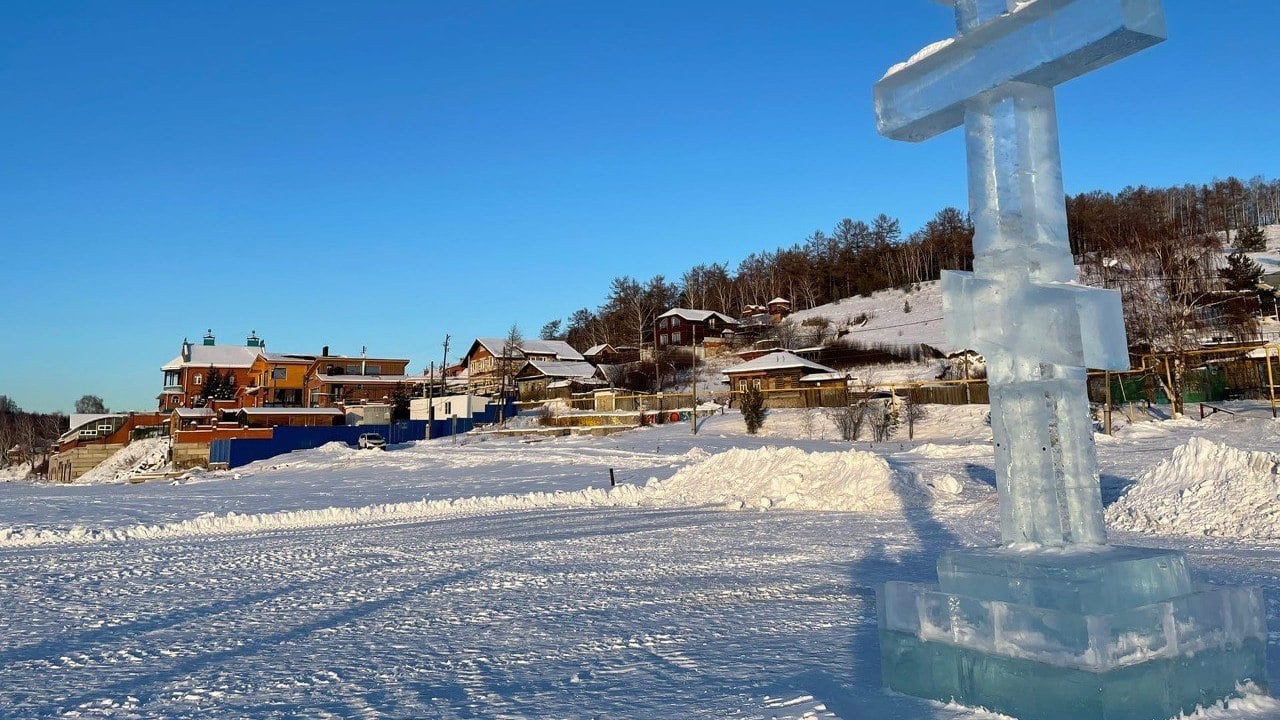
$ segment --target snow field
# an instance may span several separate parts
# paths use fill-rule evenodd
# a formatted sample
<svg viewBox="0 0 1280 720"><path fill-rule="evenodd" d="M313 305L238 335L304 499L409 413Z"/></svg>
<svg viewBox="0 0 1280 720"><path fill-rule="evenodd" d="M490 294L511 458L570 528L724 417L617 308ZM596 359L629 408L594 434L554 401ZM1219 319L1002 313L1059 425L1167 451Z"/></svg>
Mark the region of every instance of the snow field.
<svg viewBox="0 0 1280 720"><path fill-rule="evenodd" d="M27 547L45 545L168 539L347 525L412 521L453 516L552 509L612 507L705 507L873 512L894 511L927 502L931 497L929 488L897 475L883 458L867 451L809 452L793 447L766 447L753 449L732 449L713 455L694 449L684 455L693 462L666 481L652 479L644 486L623 484L611 489L594 488L565 492L540 492L441 499L399 503L248 514L204 514L189 520L166 524L138 524L113 528L90 528L78 525L67 529L31 528L0 528L0 547ZM334 443L304 454L298 465L316 462L316 458L350 458L344 447ZM961 492L955 479L942 485L944 495Z"/></svg>
<svg viewBox="0 0 1280 720"><path fill-rule="evenodd" d="M914 441L848 444L806 427L803 411L771 411L764 436L747 436L737 413L709 418L694 437L687 425L647 428L605 438L558 438L528 443L510 437L424 442L371 453L333 445L171 483L69 486L1 483L0 588L0 651L7 675L0 685L0 716L158 718L233 717L603 717L880 718L884 720L997 720L991 713L883 693L880 683L874 587L887 580L932 581L941 549L995 543L997 509L985 408L931 408ZM1219 469L1208 485L1262 480L1280 446L1280 426L1266 413L1127 425L1098 449L1113 509L1158 477L1203 481L1205 464ZM1112 524L1113 541L1188 550L1198 581L1263 586L1272 627L1272 686L1280 662L1280 549L1273 541L1208 537L1170 514L1150 530ZM1280 719L1280 703L1257 694L1191 716L1227 720ZM1248 483L1232 492L1204 492L1204 509L1251 496ZM608 489L608 468L617 468L621 486Z"/></svg>

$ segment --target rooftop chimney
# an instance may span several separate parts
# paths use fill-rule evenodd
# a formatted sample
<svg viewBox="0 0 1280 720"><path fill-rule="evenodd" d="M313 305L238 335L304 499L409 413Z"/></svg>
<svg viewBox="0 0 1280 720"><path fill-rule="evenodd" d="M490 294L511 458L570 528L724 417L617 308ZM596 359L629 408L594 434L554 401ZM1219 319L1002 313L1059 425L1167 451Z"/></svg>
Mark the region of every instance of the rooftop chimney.
<svg viewBox="0 0 1280 720"><path fill-rule="evenodd" d="M217 343L214 335L211 329L209 329L206 334L203 338L203 346L213 346Z"/></svg>
<svg viewBox="0 0 1280 720"><path fill-rule="evenodd" d="M322 357L328 357L329 355L329 346L323 346L322 351Z"/></svg>
<svg viewBox="0 0 1280 720"><path fill-rule="evenodd" d="M256 330L251 332L250 336L247 339L247 347L256 347L261 348L265 346L264 341L256 335Z"/></svg>

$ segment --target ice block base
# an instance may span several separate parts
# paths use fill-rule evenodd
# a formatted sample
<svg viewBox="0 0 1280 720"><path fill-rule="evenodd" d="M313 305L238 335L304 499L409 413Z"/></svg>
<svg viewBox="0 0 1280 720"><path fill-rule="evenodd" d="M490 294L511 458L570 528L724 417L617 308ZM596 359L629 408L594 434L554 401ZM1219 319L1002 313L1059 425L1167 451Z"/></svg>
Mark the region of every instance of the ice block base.
<svg viewBox="0 0 1280 720"><path fill-rule="evenodd" d="M1239 694L1236 683L1251 682L1265 690L1265 644L1257 638L1189 655L1164 657L1099 673L1030 660L996 655L952 644L922 640L913 634L880 630L882 665L886 687L904 694L986 708L1024 720L1166 720Z"/></svg>
<svg viewBox="0 0 1280 720"><path fill-rule="evenodd" d="M1255 588L1191 585L1184 555L1173 551L1103 546L1091 550L1022 552L1001 548L947 552L938 562L940 585L889 582L877 594L884 685L906 694L982 707L1028 720L1089 717L1107 720L1162 720L1236 695L1242 682L1266 689L1265 649L1266 639L1265 609L1260 592Z"/></svg>

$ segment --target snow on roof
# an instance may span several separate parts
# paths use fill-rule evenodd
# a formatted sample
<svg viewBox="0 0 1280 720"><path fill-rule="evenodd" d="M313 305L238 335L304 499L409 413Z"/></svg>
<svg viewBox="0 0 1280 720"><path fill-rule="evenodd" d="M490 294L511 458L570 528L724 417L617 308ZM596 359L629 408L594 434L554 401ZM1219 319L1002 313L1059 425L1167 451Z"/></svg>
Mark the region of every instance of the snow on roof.
<svg viewBox="0 0 1280 720"><path fill-rule="evenodd" d="M178 408L173 411L180 419L195 418L211 417L215 414L211 408Z"/></svg>
<svg viewBox="0 0 1280 720"><path fill-rule="evenodd" d="M744 373L796 368L826 373L836 373L835 369L805 359L786 351L776 351L745 363L724 369L723 373L728 375Z"/></svg>
<svg viewBox="0 0 1280 720"><path fill-rule="evenodd" d="M220 346L216 345L210 346L189 344L190 360L184 360L181 354L162 367L161 370L176 370L186 367L204 367L213 366L219 368L247 368L251 366L261 352L261 348L257 347L224 345Z"/></svg>
<svg viewBox="0 0 1280 720"><path fill-rule="evenodd" d="M698 322L704 322L713 317L717 317L723 322L727 324L737 324L737 320L719 312L713 311L689 309L685 308L674 308L658 316L659 319L667 317L680 317L687 320Z"/></svg>
<svg viewBox="0 0 1280 720"><path fill-rule="evenodd" d="M593 377L597 371L596 367L585 361L544 361L534 360L527 363L543 376L561 378L571 378L576 379Z"/></svg>
<svg viewBox="0 0 1280 720"><path fill-rule="evenodd" d="M613 348L607 343L600 343L589 348L582 354L585 356L591 356L596 355Z"/></svg>
<svg viewBox="0 0 1280 720"><path fill-rule="evenodd" d="M558 360L566 361L575 360L584 360L583 355L574 349L566 341L552 340L521 340L520 349L523 355L552 355ZM501 356L507 341L505 338L477 338L476 343L478 343L496 357Z"/></svg>
<svg viewBox="0 0 1280 720"><path fill-rule="evenodd" d="M549 383L546 388L551 389L569 387L576 383L580 385L604 385L608 384L604 381L592 378L576 378L569 380L562 380Z"/></svg>
<svg viewBox="0 0 1280 720"><path fill-rule="evenodd" d="M71 414L69 421L69 430L76 430L88 424L95 423L100 420L114 418L122 418L127 417L123 414L111 413L87 414L81 413Z"/></svg>
<svg viewBox="0 0 1280 720"><path fill-rule="evenodd" d="M801 382L815 382L836 381L849 379L848 373L836 372L819 372L808 374L800 379Z"/></svg>
<svg viewBox="0 0 1280 720"><path fill-rule="evenodd" d="M767 305L779 304L783 304L790 305L791 301L780 297L776 297L768 302Z"/></svg>
<svg viewBox="0 0 1280 720"><path fill-rule="evenodd" d="M402 383L421 379L422 376L390 375L322 374L315 375L321 382L330 383L382 384L391 384Z"/></svg>
<svg viewBox="0 0 1280 720"><path fill-rule="evenodd" d="M319 416L340 416L344 414L339 408L304 408L282 407L248 407L239 410L248 416L262 416L281 415L304 416L308 415Z"/></svg>

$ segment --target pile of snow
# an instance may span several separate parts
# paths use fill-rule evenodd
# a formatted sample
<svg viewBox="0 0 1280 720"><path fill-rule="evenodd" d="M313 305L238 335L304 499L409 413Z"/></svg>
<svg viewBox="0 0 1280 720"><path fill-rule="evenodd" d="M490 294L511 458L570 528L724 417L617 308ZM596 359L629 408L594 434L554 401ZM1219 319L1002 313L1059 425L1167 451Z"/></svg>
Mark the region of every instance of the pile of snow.
<svg viewBox="0 0 1280 720"><path fill-rule="evenodd" d="M122 483L139 474L161 470L168 466L169 438L151 438L132 442L77 479L77 483L89 484L108 483Z"/></svg>
<svg viewBox="0 0 1280 720"><path fill-rule="evenodd" d="M1134 485L1107 511L1109 524L1123 529L1157 533L1263 539L1280 538L1280 453L1242 450L1201 438L1193 438L1174 450L1172 456L1150 468L1137 477Z"/></svg>
<svg viewBox="0 0 1280 720"><path fill-rule="evenodd" d="M928 501L928 491L897 476L882 457L868 452L854 451L832 452L809 452L793 447L766 447L757 449L731 449L691 465L650 489L661 501L689 505L710 505L734 508L821 510L866 512L899 510L906 506Z"/></svg>
<svg viewBox="0 0 1280 720"><path fill-rule="evenodd" d="M943 444L925 443L903 453L909 455L932 459L979 457L987 457L992 455L993 449L989 444Z"/></svg>
<svg viewBox="0 0 1280 720"><path fill-rule="evenodd" d="M568 492L541 492L342 507L247 514L203 515L184 521L165 524L141 524L112 528L0 528L0 546L32 546L251 533L289 529L406 521L516 511L610 507L712 507L728 509L787 509L861 512L894 511L929 501L933 491L955 494L961 490L958 480L928 487L894 473L885 460L869 451L808 452L794 447L767 447L756 449L734 449L711 455L696 447L680 457L690 463L666 481L651 479L644 486L623 484L610 489L591 488ZM320 451L334 454L339 448L325 445Z"/></svg>

